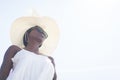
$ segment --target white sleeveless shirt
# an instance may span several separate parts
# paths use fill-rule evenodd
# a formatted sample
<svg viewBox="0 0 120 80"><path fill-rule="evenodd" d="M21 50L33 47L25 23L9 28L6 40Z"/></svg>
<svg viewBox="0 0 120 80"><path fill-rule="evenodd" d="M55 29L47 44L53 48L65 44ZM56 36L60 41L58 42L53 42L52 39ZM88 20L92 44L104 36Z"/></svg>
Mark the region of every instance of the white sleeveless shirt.
<svg viewBox="0 0 120 80"><path fill-rule="evenodd" d="M47 56L39 55L36 54L30 51L23 49L18 52L16 54L12 59L13 63L13 68L10 73L7 79L8 80L52 80L54 75L54 67L51 61Z"/></svg>

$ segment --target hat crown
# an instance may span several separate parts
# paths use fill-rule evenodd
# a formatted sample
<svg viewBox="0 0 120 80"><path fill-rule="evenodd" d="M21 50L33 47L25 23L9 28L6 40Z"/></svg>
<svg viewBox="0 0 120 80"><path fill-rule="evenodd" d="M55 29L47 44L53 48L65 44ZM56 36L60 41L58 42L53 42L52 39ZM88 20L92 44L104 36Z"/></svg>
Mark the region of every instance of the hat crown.
<svg viewBox="0 0 120 80"><path fill-rule="evenodd" d="M38 11L32 8L33 9L28 10L27 12L27 16L37 17L41 16L38 14Z"/></svg>

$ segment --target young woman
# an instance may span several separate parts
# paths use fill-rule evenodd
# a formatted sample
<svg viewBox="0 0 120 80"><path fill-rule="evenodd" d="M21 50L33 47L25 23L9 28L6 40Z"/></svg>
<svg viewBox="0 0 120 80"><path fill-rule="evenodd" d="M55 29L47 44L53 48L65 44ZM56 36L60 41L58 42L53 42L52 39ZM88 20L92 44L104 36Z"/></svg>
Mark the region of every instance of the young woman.
<svg viewBox="0 0 120 80"><path fill-rule="evenodd" d="M17 38L22 37L22 43L24 45L23 49L18 43L18 46L16 42L16 45L11 45L6 52L4 58L0 71L0 80L57 80L57 76L56 74L54 61L52 57L45 55L45 53L41 53L40 50L40 48L44 45L44 41L49 37L49 34L46 33L41 26L37 25L35 20L35 22L36 25L30 27L30 26L25 29L28 29L23 31L25 32L20 31L21 33L19 37ZM29 23L33 23L34 21L30 22L28 21ZM25 26L27 23L27 22L25 22ZM30 19L32 20L35 18ZM52 33L54 33L53 31ZM20 42L19 40L18 42ZM17 34L17 31L16 32ZM18 32L19 34L19 31ZM21 35L22 33L22 36Z"/></svg>

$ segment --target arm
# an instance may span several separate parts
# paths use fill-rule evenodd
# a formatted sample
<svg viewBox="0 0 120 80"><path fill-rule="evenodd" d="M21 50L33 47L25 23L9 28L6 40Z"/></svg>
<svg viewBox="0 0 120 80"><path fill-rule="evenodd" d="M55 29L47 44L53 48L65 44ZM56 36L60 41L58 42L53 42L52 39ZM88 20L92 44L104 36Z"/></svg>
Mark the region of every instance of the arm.
<svg viewBox="0 0 120 80"><path fill-rule="evenodd" d="M48 56L48 57L51 61L54 66L55 71L54 74L53 80L57 80L57 76L56 72L54 59L52 57Z"/></svg>
<svg viewBox="0 0 120 80"><path fill-rule="evenodd" d="M9 47L6 52L4 56L3 62L0 69L0 80L6 80L6 79L8 76L13 65L11 58L14 57L14 56L17 51L17 46L12 45L12 46Z"/></svg>

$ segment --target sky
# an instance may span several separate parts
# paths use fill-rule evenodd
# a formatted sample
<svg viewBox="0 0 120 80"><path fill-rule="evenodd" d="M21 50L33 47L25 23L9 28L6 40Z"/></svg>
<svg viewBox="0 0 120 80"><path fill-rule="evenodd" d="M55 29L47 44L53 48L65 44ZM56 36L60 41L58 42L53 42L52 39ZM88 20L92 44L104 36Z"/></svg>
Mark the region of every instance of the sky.
<svg viewBox="0 0 120 80"><path fill-rule="evenodd" d="M60 31L60 39L58 45L56 49L52 55L54 57L56 65L56 68L58 76L58 80L120 80L120 27L120 0L18 0L10 0L12 1L4 0L5 1L0 0L0 24L1 28L0 35L1 36L0 41L1 46L0 47L0 65L2 62L3 56L6 50L11 44L10 39L10 35L9 33L11 25L14 20L19 17L28 15L30 10L33 9L37 10L40 16L49 16L55 19L59 27Z"/></svg>

